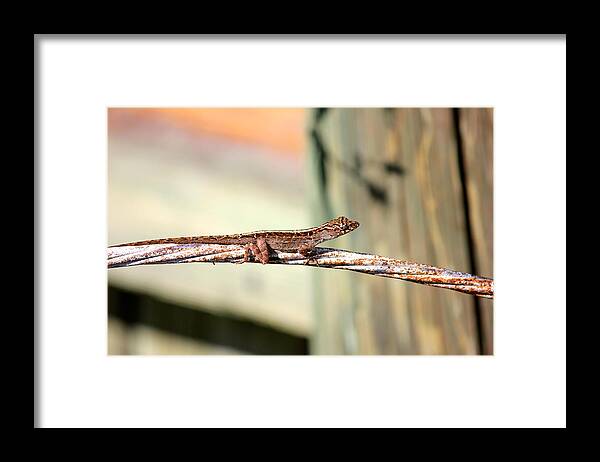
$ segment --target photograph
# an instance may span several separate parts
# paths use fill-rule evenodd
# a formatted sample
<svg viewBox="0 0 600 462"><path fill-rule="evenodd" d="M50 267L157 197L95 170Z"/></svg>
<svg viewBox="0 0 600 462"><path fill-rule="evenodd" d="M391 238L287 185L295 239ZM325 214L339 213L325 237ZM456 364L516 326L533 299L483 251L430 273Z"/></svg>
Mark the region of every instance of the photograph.
<svg viewBox="0 0 600 462"><path fill-rule="evenodd" d="M494 107L113 107L107 107L107 355L494 355L493 266L493 154Z"/></svg>

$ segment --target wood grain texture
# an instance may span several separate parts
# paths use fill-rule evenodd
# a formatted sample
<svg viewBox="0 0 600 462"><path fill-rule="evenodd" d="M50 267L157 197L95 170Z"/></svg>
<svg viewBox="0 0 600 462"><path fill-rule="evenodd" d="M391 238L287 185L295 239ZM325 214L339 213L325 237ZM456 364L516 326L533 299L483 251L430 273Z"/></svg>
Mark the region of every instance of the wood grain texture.
<svg viewBox="0 0 600 462"><path fill-rule="evenodd" d="M460 118L460 131L465 168L466 191L469 203L469 218L471 229L474 263L473 271L479 275L493 278L493 108L467 108L459 110ZM478 300L481 323L482 345L484 354L493 354L493 300Z"/></svg>
<svg viewBox="0 0 600 462"><path fill-rule="evenodd" d="M328 109L317 124L314 120L310 164L314 173L313 206L319 219L326 213L343 214L364 223L361 228L347 237L353 250L408 259L467 272L471 271L469 243L456 129L451 109L345 109ZM474 297L396 281L368 279L358 274L318 274L313 353L324 354L478 354L479 340ZM338 288L333 294L330 287Z"/></svg>

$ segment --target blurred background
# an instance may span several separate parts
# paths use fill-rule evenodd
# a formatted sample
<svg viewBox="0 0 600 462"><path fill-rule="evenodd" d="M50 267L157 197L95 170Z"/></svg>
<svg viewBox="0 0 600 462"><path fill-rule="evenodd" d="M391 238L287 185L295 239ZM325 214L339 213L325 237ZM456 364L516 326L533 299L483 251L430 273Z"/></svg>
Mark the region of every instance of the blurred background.
<svg viewBox="0 0 600 462"><path fill-rule="evenodd" d="M493 212L492 178L493 116L492 108L443 108L189 109L109 108L108 117L108 245L147 239L311 227L342 214L362 223L357 230L325 245L410 260L493 278L492 244ZM493 321L492 300L406 282L344 271L279 265L181 264L112 269L108 271L108 353L114 355L315 354L334 355L409 354L493 354Z"/></svg>

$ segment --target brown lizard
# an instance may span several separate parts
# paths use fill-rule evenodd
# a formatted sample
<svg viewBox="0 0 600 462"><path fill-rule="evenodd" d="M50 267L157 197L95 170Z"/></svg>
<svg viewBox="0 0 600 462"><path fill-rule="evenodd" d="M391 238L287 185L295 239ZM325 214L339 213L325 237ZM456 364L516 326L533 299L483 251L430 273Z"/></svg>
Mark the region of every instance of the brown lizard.
<svg viewBox="0 0 600 462"><path fill-rule="evenodd" d="M245 245L244 262L248 262L251 253L263 264L269 263L269 250L274 250L288 252L297 252L305 256L309 255L318 244L339 237L352 231L359 226L359 222L343 217L338 218L328 221L319 226L301 230L275 231L258 231L239 234L168 238L142 241L110 246L110 247L150 245L155 244L208 244L231 245Z"/></svg>

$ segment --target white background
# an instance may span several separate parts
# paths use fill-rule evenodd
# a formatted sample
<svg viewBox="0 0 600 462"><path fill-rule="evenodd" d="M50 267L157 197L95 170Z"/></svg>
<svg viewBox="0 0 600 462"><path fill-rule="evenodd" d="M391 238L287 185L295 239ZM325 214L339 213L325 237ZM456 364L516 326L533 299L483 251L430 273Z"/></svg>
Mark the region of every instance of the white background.
<svg viewBox="0 0 600 462"><path fill-rule="evenodd" d="M428 39L249 40L245 39L95 39L38 37L37 57L39 126L38 178L39 288L40 374L37 378L40 389L39 426L352 426L449 427L566 426L566 40ZM106 209L106 108L110 106L296 106L494 106L494 193L495 357L109 357L106 353L107 330Z"/></svg>

